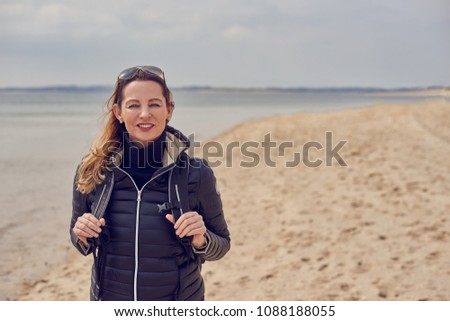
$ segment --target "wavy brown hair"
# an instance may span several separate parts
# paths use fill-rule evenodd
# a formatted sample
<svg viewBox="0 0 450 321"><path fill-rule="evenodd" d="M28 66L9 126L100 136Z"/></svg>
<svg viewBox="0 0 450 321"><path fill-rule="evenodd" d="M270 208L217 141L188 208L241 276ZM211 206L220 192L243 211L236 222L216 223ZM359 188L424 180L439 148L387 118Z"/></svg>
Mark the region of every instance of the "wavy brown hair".
<svg viewBox="0 0 450 321"><path fill-rule="evenodd" d="M102 183L105 178L106 171L111 171L111 156L120 151L123 134L126 130L125 125L120 123L114 114L113 109L114 104L118 104L121 109L121 103L120 99L123 95L123 90L128 83L138 80L147 80L154 81L160 84L168 107L174 107L172 95L164 80L157 76L138 69L135 74L131 78L125 79L118 79L115 85L113 93L106 102L106 111L103 116L106 120L106 122L92 146L89 153L83 159L77 171L77 190L84 194L87 194L93 191L97 185Z"/></svg>

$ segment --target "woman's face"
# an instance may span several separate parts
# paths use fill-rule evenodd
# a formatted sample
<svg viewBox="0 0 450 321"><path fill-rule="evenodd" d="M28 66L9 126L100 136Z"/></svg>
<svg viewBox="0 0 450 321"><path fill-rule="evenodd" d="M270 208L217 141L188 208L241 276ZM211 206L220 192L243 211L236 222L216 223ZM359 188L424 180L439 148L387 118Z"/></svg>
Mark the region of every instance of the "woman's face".
<svg viewBox="0 0 450 321"><path fill-rule="evenodd" d="M124 122L126 129L132 140L143 143L145 145L152 141L156 140L163 132L165 128L167 119L168 121L172 114L172 107L168 107L164 97L162 88L160 84L154 81L142 80L138 80L128 83L122 90L122 98L121 107L114 103L113 111L117 119Z"/></svg>

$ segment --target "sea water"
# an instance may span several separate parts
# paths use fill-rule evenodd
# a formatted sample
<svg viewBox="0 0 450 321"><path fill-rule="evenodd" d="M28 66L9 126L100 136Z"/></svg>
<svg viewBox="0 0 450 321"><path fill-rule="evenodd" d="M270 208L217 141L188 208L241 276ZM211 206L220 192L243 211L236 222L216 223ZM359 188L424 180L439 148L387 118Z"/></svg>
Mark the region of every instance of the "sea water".
<svg viewBox="0 0 450 321"><path fill-rule="evenodd" d="M393 96L371 95L363 91L327 90L319 91L242 90L202 90L174 89L174 98L176 106L171 123L174 127L178 128L187 134L195 133L204 139L215 136L235 125L247 121L282 114L301 112L322 112L361 107L387 102L413 102L422 101L431 97L415 96ZM99 118L104 111L105 102L110 95L110 91L104 89L92 90L52 90L0 90L0 124L15 123L20 120L19 125L25 121L30 124L40 125L85 124L78 130L83 131L99 130Z"/></svg>

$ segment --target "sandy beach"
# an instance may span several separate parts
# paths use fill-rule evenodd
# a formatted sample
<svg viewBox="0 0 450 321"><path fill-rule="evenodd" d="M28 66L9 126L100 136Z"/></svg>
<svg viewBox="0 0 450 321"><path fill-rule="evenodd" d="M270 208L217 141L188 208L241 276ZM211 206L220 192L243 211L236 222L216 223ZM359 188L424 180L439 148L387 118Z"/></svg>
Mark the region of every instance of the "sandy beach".
<svg viewBox="0 0 450 321"><path fill-rule="evenodd" d="M444 88L434 89L425 89L421 90L405 91L394 91L379 93L375 93L369 94L367 95L378 96L385 96L383 97L395 96L400 97L415 96L442 97L449 97L450 95L450 87L442 87Z"/></svg>
<svg viewBox="0 0 450 321"><path fill-rule="evenodd" d="M249 149L260 158L259 165L246 169L238 164L251 160L235 147L232 154L218 160L224 163L215 169L232 238L232 249L222 261L204 263L203 270L208 300L450 300L450 197L450 103L442 100L416 104L381 105L328 113L303 113L274 117L242 124L213 139L225 146L232 142L258 142L259 148ZM36 228L24 242L36 242L36 246L47 249L36 256L36 260L46 260L45 256L57 251L65 256L56 262L49 261L44 273L38 274L34 266L23 266L19 258L8 266L2 266L2 277L8 277L10 286L3 290L2 299L17 300L88 300L91 257L83 257L71 246L68 234L68 224L70 217L70 199L60 199L53 221L37 222ZM301 161L297 166L286 166L299 153L304 158L303 147L309 142L317 142L324 148L310 148L309 160L324 160L319 167L308 167ZM338 153L347 166L331 158L331 166L326 166L326 150L336 146L345 141ZM66 180L69 189L76 162L57 164L68 172L67 177L58 178L58 185ZM268 153L261 145L268 132L277 146ZM58 234L38 232L50 227L58 230ZM48 199L36 197L33 202L47 204ZM290 142L289 148L277 148L284 142ZM327 140L327 132L331 133L332 141ZM228 159L232 167L224 166Z"/></svg>

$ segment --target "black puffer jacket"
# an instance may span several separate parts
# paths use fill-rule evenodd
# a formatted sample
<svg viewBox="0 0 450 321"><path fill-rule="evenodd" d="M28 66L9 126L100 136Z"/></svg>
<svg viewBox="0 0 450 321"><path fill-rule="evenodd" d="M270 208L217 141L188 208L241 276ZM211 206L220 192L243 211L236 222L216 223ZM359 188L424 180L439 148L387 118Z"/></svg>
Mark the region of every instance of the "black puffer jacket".
<svg viewBox="0 0 450 321"><path fill-rule="evenodd" d="M77 191L74 184L72 220L70 226L71 239L76 248L83 254L95 253L92 272L91 293L91 300L202 300L204 296L204 285L200 272L201 264L206 260L217 260L224 256L230 248L229 232L224 218L220 196L217 191L214 174L204 161L196 159L190 159L188 182L189 208L201 214L207 228L207 250L199 251L192 249L195 253L195 260L190 260L181 244L177 241L173 226L165 217L168 212L162 205L168 201L168 190L172 171L180 160L181 156L186 157L185 150L190 142L178 131L168 126L166 132L167 147L163 159L163 167L157 170L151 179L139 190L129 174L119 167L121 159L120 153L113 161L115 165L107 175L103 183L90 194L82 194ZM90 240L90 246L86 247L74 234L72 229L78 217L86 213L94 213L106 219L106 224L98 241Z"/></svg>

